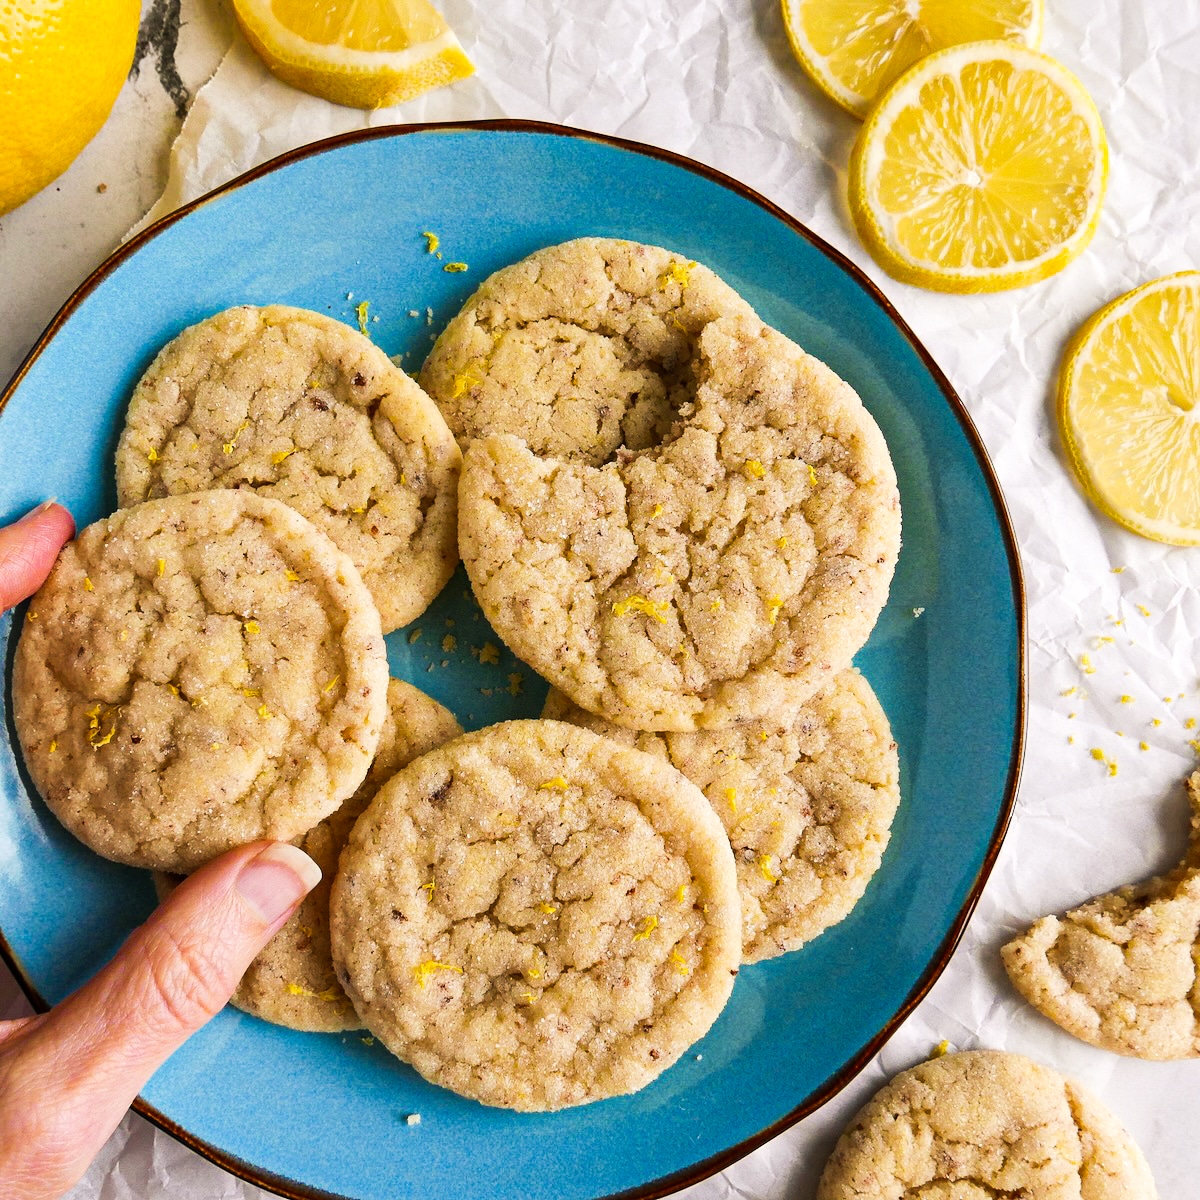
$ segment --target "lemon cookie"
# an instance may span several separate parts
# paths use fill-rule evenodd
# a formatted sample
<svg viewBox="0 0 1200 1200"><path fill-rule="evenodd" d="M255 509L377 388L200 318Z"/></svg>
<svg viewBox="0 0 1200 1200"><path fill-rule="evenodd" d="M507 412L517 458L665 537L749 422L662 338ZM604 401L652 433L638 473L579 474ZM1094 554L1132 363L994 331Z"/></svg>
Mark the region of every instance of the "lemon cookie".
<svg viewBox="0 0 1200 1200"><path fill-rule="evenodd" d="M668 434L681 408L694 399L696 339L715 317L753 313L747 302L706 267L667 249L624 240L585 238L546 248L488 277L439 337L419 374L421 384L437 403L464 449L477 437L503 432L521 437L534 453L599 465L621 446L634 451L659 443Z"/></svg>
<svg viewBox="0 0 1200 1200"><path fill-rule="evenodd" d="M930 1060L898 1075L871 1099L840 1138L818 1184L816 1200L899 1200L902 1196L973 1200L1002 1196L1035 1200L1156 1200L1156 1189L1144 1156L1110 1111L1085 1089L1048 1068L1019 1055L996 1051L968 1051Z"/></svg>
<svg viewBox="0 0 1200 1200"><path fill-rule="evenodd" d="M374 598L386 633L416 618L447 581L455 566L456 492L461 457L453 438L432 401L366 337L336 320L298 308L241 306L221 312L187 329L164 347L135 388L116 456L118 498L122 505L169 495L220 488L251 489L292 506L328 535L355 563Z"/></svg>
<svg viewBox="0 0 1200 1200"><path fill-rule="evenodd" d="M735 866L720 824L699 790L665 762L561 722L521 721L493 726L448 743L415 761L381 789L351 834L331 896L333 955L342 982L367 1028L429 1080L484 1103L529 1111L552 1110L629 1092L648 1084L709 1028L730 994L741 956Z"/></svg>
<svg viewBox="0 0 1200 1200"><path fill-rule="evenodd" d="M696 398L673 441L599 467L532 455L518 439L503 434L475 440L466 453L460 490L460 549L481 608L511 649L579 705L628 728L687 731L770 715L785 721L851 662L884 605L900 545L900 510L895 475L883 436L854 391L828 368L755 318L723 318L709 323L699 338L700 362Z"/></svg>
<svg viewBox="0 0 1200 1200"><path fill-rule="evenodd" d="M147 502L96 522L65 547L47 581L31 602L13 664L13 714L26 762L38 790L67 829L104 856L127 864L185 873L226 849L260 838L293 839L330 814L363 782L376 748L386 708L387 667L378 614L350 559L290 507L246 491L218 491Z"/></svg>
<svg viewBox="0 0 1200 1200"><path fill-rule="evenodd" d="M1045 916L1002 949L1002 960L1015 987L1032 1005L1071 1034L1100 1048L1143 1059L1164 1060L1200 1057L1200 995L1196 965L1200 960L1200 774L1198 770L1186 781L1191 810L1190 846L1183 862L1168 874L1097 897L1061 917Z"/></svg>
<svg viewBox="0 0 1200 1200"><path fill-rule="evenodd" d="M329 920L329 894L341 852L357 819L382 784L413 759L463 732L451 712L416 688L393 677L388 683L388 707L374 761L361 787L335 812L295 842L321 867L322 879L245 972L230 1002L251 1015L304 1032L336 1032L360 1028L362 1024L335 976L330 949ZM172 891L181 877L155 872L155 885L161 900Z"/></svg>
<svg viewBox="0 0 1200 1200"><path fill-rule="evenodd" d="M723 823L734 853L742 915L743 961L754 962L796 949L848 915L882 861L899 798L897 752L885 715L867 681L852 667L804 705L797 717L785 726L760 722L692 732L648 733L623 729L581 709L552 689L542 716L570 722L667 760L701 789Z"/></svg>

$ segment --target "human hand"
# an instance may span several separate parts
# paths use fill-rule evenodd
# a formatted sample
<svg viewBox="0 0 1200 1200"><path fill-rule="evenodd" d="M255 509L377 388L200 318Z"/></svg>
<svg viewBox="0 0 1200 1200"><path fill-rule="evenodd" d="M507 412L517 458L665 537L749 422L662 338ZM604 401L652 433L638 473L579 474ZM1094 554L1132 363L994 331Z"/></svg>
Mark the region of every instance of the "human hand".
<svg viewBox="0 0 1200 1200"><path fill-rule="evenodd" d="M149 1077L186 1038L224 1006L245 970L320 878L320 870L300 849L285 843L258 842L226 853L188 877L89 983L45 1014L0 1023L0 1192L6 1200L54 1200L81 1177ZM0 532L0 613L33 593L41 584L75 525L66 509L49 502Z"/></svg>

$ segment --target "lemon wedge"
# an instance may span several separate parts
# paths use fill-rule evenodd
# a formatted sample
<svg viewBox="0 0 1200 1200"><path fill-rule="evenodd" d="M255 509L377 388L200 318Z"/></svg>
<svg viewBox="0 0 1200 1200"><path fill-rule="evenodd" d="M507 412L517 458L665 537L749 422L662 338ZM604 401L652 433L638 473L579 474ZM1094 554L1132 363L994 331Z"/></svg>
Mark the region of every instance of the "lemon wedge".
<svg viewBox="0 0 1200 1200"><path fill-rule="evenodd" d="M307 0L234 0L234 10L245 36L275 76L289 84L343 106L377 108L398 104L423 92L470 75L474 69L455 36L439 13L425 0L333 0L319 5Z"/></svg>
<svg viewBox="0 0 1200 1200"><path fill-rule="evenodd" d="M1043 21L1043 0L782 0L783 19L792 48L804 69L823 92L856 116L863 117L877 97L904 71L931 52L962 43L988 39L1013 40L1034 48L1039 44Z"/></svg>
<svg viewBox="0 0 1200 1200"><path fill-rule="evenodd" d="M1011 42L985 40L929 54L896 81L873 108L855 143L849 166L849 204L856 229L871 253L895 278L932 289L955 292L995 291L1036 282L1062 269L1085 248L1097 229L1107 179L1108 149L1099 113L1082 84L1063 65L1038 51Z"/></svg>
<svg viewBox="0 0 1200 1200"><path fill-rule="evenodd" d="M1099 311L1083 326L1068 348L1059 376L1058 415L1067 454L1088 496L1107 514L1127 528L1148 538L1179 545L1200 545L1200 271L1186 271L1150 282L1124 295Z"/></svg>

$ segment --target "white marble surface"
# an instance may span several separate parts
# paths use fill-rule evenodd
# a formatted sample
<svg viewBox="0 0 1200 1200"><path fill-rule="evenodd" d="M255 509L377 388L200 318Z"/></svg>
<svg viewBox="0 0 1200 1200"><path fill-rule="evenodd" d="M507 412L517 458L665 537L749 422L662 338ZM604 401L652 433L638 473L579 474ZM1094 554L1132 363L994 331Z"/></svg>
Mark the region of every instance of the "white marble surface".
<svg viewBox="0 0 1200 1200"><path fill-rule="evenodd" d="M1135 284L1200 262L1200 0L1050 0L1043 46L1082 77L1101 109L1113 151L1110 187L1100 231L1084 257L1051 281L1021 291L968 299L925 293L888 279L859 248L844 204L845 162L858 125L809 87L788 50L776 0L613 0L602 12L580 0L446 0L442 7L479 68L473 80L370 118L294 94L272 80L238 41L226 11L212 0L184 0L177 65L192 95L230 50L211 85L201 92L174 155L179 122L150 59L126 88L105 130L58 183L0 221L0 379L11 375L59 306L165 189L177 203L290 146L361 124L506 115L556 121L664 146L715 166L761 191L858 263L889 297L947 374L977 422L1004 488L1021 549L1028 593L1030 718L1025 771L1011 831L982 900L953 961L927 998L853 1085L823 1109L721 1174L684 1193L693 1200L810 1200L821 1165L840 1127L885 1077L925 1056L944 1037L960 1048L993 1046L1025 1052L1093 1086L1144 1147L1164 1200L1192 1200L1200 1177L1200 1062L1146 1064L1093 1050L1056 1029L1018 1000L998 964L997 946L1031 919L1174 864L1183 849L1182 777L1197 764L1187 720L1199 716L1200 551L1166 548L1128 535L1095 513L1078 494L1063 463L1050 409L1055 371L1064 343L1088 313ZM266 1193L233 1178L131 1115L73 1194L73 1200L256 1200ZM24 1010L13 982L0 978L0 1017ZM1098 746L1120 763L1116 778L1088 754Z"/></svg>

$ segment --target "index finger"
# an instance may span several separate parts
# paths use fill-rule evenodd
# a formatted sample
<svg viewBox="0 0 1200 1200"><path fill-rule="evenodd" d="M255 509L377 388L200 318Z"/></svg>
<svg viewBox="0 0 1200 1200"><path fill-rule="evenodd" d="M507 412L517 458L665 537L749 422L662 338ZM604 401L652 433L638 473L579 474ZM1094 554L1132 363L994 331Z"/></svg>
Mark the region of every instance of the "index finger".
<svg viewBox="0 0 1200 1200"><path fill-rule="evenodd" d="M0 529L0 613L31 595L39 588L49 573L61 548L74 535L74 519L65 507L49 500L13 524Z"/></svg>

